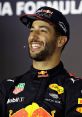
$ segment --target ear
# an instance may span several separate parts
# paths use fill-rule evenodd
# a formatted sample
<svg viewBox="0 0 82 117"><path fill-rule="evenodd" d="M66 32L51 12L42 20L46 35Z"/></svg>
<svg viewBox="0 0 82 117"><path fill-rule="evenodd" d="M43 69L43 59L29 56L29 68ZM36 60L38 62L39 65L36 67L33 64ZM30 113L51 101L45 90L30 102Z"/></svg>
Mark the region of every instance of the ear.
<svg viewBox="0 0 82 117"><path fill-rule="evenodd" d="M63 47L67 41L67 37L65 36L61 36L58 38L57 45L59 47Z"/></svg>

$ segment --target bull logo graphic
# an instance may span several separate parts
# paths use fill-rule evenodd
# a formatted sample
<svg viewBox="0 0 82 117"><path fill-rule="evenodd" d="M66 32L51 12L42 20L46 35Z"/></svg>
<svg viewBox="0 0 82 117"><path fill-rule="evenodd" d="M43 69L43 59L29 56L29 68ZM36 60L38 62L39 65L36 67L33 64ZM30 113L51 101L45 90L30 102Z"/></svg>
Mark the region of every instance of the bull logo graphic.
<svg viewBox="0 0 82 117"><path fill-rule="evenodd" d="M50 115L46 110L41 107L39 107L39 105L37 103L33 102L32 104L26 107L21 109L13 114L12 115L13 111L10 111L9 117L54 117Z"/></svg>

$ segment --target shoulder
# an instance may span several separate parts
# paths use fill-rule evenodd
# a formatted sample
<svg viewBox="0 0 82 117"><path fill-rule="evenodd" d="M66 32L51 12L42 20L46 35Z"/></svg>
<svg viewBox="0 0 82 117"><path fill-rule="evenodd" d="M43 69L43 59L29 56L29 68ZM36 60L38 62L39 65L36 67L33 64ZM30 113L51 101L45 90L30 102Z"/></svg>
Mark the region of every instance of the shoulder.
<svg viewBox="0 0 82 117"><path fill-rule="evenodd" d="M67 80L68 83L74 84L78 83L82 83L82 78L80 77L74 76L76 75L68 74L70 75L68 79Z"/></svg>
<svg viewBox="0 0 82 117"><path fill-rule="evenodd" d="M77 77L72 75L65 81L64 85L65 89L69 92L75 92L76 93L81 91L82 89L82 78L81 77Z"/></svg>
<svg viewBox="0 0 82 117"><path fill-rule="evenodd" d="M77 77L67 72L68 73L62 74L58 74L55 79L54 77L52 81L53 83L56 82L61 86L62 86L66 89L68 90L72 88L79 89L81 89L82 87L82 78L81 77Z"/></svg>
<svg viewBox="0 0 82 117"><path fill-rule="evenodd" d="M21 75L13 77L6 78L0 82L0 90L8 90L12 87L19 83L20 81L21 80L28 76L29 76L30 72L31 74L30 70L25 73Z"/></svg>

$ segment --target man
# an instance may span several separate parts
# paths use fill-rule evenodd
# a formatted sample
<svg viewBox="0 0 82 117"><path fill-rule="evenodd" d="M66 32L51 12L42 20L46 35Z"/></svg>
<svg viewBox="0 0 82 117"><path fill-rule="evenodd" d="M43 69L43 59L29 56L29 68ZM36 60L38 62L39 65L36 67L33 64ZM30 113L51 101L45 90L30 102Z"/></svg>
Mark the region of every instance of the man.
<svg viewBox="0 0 82 117"><path fill-rule="evenodd" d="M20 19L23 24L29 27L30 31L29 37L28 40L28 46L29 54L33 61L33 63L31 69L26 73L18 77L16 77L12 79L8 79L1 84L0 87L0 99L1 115L0 117L52 117L82 117L82 88L81 83L82 85L82 80L78 78L71 77L68 72L64 69L63 63L61 61L61 54L63 50L69 39L69 25L65 17L62 13L52 8L48 7L42 7L37 10L35 14L31 15L22 15Z"/></svg>

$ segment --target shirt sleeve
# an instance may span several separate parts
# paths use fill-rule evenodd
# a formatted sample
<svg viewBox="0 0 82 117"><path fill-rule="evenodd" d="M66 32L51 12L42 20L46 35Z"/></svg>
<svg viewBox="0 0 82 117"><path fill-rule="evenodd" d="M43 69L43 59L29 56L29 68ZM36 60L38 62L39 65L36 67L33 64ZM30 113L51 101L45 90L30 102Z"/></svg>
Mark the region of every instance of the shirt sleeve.
<svg viewBox="0 0 82 117"><path fill-rule="evenodd" d="M78 78L70 78L68 82L67 82L65 87L66 91L65 96L66 97L65 102L65 116L68 117L82 117L82 79Z"/></svg>

